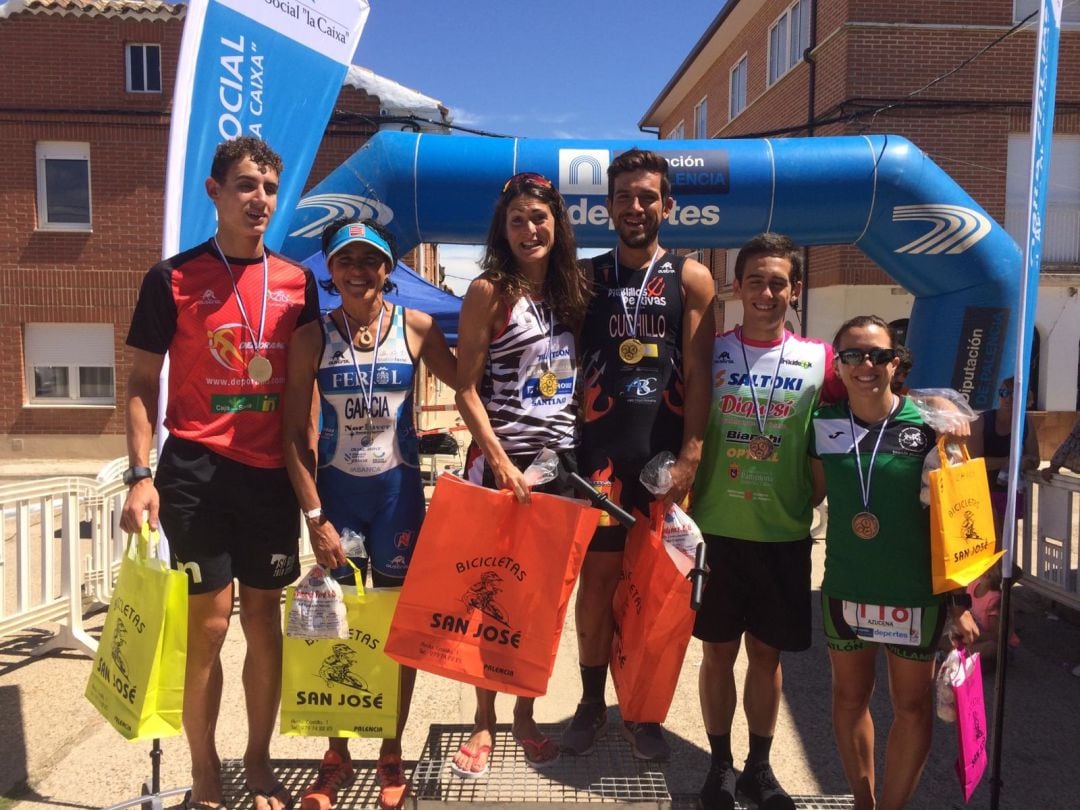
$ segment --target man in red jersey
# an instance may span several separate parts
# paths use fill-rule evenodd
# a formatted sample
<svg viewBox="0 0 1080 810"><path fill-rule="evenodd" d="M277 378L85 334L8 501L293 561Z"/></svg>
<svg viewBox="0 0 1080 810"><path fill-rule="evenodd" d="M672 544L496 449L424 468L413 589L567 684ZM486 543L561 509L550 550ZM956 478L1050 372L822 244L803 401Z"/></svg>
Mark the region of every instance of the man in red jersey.
<svg viewBox="0 0 1080 810"><path fill-rule="evenodd" d="M259 138L243 137L218 145L205 187L217 211L218 233L203 244L158 263L144 277L127 341L134 354L127 392L128 494L120 523L127 532L137 531L145 519L155 529L160 521L169 541L171 564L189 576L188 642L183 721L192 759L192 791L187 805L205 810L222 806L223 791L214 736L224 680L219 656L233 609L234 579L239 582L239 614L247 645L243 676L249 732L244 761L246 784L257 810L282 810L293 801L271 770L269 750L280 694L281 646L280 599L282 588L298 574L299 510L283 462L280 400L284 384L287 340L298 326L319 317L313 276L302 267L266 250L263 237L276 207L282 159ZM148 464L159 395L159 378L166 353L170 356L165 426L169 432L153 479Z"/></svg>

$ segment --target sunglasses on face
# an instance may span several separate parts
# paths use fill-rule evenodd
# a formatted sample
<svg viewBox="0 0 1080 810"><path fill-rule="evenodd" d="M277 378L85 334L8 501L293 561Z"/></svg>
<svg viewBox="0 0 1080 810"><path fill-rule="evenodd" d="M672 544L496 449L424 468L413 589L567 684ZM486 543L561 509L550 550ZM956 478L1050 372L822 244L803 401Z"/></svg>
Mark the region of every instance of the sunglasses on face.
<svg viewBox="0 0 1080 810"><path fill-rule="evenodd" d="M897 353L895 349L879 348L864 350L851 348L839 351L837 356L843 365L855 366L862 365L867 358L875 366L887 363L897 358Z"/></svg>
<svg viewBox="0 0 1080 810"><path fill-rule="evenodd" d="M546 188L551 188L552 184L549 179L540 174L531 172L523 172L514 175L507 180L504 185L501 193L505 194L514 184L529 184Z"/></svg>
<svg viewBox="0 0 1080 810"><path fill-rule="evenodd" d="M998 395L1000 398L1007 399L1013 397L1013 389L1003 386L998 389Z"/></svg>

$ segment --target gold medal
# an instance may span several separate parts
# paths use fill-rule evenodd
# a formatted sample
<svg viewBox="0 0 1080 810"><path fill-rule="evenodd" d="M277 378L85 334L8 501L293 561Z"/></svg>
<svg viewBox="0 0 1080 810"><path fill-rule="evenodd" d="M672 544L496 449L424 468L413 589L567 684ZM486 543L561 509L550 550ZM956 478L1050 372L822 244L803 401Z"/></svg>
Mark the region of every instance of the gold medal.
<svg viewBox="0 0 1080 810"><path fill-rule="evenodd" d="M257 383L266 383L271 379L273 372L272 363L264 356L256 353L247 364L247 373L250 379Z"/></svg>
<svg viewBox="0 0 1080 810"><path fill-rule="evenodd" d="M545 399L551 399L558 393L558 379L553 371L548 370L541 375L538 382L538 387L541 397Z"/></svg>
<svg viewBox="0 0 1080 810"><path fill-rule="evenodd" d="M620 344L618 350L620 359L627 364L635 365L641 361L645 354L644 344L636 338L628 338Z"/></svg>
<svg viewBox="0 0 1080 810"><path fill-rule="evenodd" d="M852 529L855 535L861 539L866 540L873 539L879 533L880 527L880 523L877 517L872 513L868 511L861 511L854 516L851 523Z"/></svg>
<svg viewBox="0 0 1080 810"><path fill-rule="evenodd" d="M774 451L774 444L768 437L761 435L750 438L748 445L748 453L752 459L760 461L765 460L771 457Z"/></svg>

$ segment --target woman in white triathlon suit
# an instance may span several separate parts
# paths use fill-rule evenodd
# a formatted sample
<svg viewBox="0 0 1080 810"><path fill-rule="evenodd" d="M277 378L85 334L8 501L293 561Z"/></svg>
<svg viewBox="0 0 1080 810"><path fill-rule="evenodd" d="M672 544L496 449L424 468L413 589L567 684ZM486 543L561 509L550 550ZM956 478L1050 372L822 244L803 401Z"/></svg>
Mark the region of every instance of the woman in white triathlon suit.
<svg viewBox="0 0 1080 810"><path fill-rule="evenodd" d="M573 450L576 444L577 366L575 335L580 329L588 301L588 286L577 265L575 243L565 204L550 180L535 173L516 174L505 183L496 204L481 265L484 273L469 286L460 317L457 406L474 439L467 458L467 477L476 484L511 490L520 502L528 502L530 493L522 472L542 449L554 449L564 467L575 472ZM495 727L495 692L478 688L476 722L472 735L454 756L451 770L461 778L474 778L487 774ZM533 718L533 699L516 698L512 731L530 765L544 768L559 759L558 745L540 732ZM568 494L555 481L540 490Z"/></svg>
<svg viewBox="0 0 1080 810"><path fill-rule="evenodd" d="M317 562L331 570L347 564L339 534L347 528L365 535L375 587L401 586L425 511L412 399L417 358L448 386L456 383L456 363L441 332L430 316L383 300L396 259L391 235L372 220L338 220L327 226L322 242L330 279L323 288L342 296L342 305L296 331L290 343L284 410L286 465L308 526ZM383 740L376 775L380 788L380 807L399 807L405 793L400 738L409 710L416 670L402 667L400 712L396 737ZM332 738L316 780L302 796L301 810L327 810L334 805L338 789L354 775L346 739ZM311 442L318 429L317 457Z"/></svg>

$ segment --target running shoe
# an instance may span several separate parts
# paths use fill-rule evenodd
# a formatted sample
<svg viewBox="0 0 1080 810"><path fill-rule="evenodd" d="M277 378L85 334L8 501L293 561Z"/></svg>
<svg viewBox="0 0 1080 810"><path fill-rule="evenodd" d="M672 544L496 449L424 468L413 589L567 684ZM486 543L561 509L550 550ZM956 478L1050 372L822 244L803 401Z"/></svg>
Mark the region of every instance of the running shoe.
<svg viewBox="0 0 1080 810"><path fill-rule="evenodd" d="M752 765L748 764L743 772L736 781L737 790L749 798L762 810L796 810L796 805L790 796L779 784L768 761Z"/></svg>
<svg viewBox="0 0 1080 810"><path fill-rule="evenodd" d="M623 733L630 743L635 758L648 761L666 761L670 755L670 748L663 735L661 725L657 723L636 723L626 721L623 725Z"/></svg>
<svg viewBox="0 0 1080 810"><path fill-rule="evenodd" d="M336 751L329 749L324 755L315 781L304 793L301 800L301 810L331 810L337 798L337 792L352 779L354 772L351 761L343 759Z"/></svg>
<svg viewBox="0 0 1080 810"><path fill-rule="evenodd" d="M736 780L736 773L731 762L717 762L713 761L699 795L700 803L702 810L734 810L735 806Z"/></svg>
<svg viewBox="0 0 1080 810"><path fill-rule="evenodd" d="M402 761L399 754L385 754L378 759L376 771L376 777L380 790L378 801L381 810L392 810L401 806L407 787L402 768Z"/></svg>
<svg viewBox="0 0 1080 810"><path fill-rule="evenodd" d="M607 722L607 706L601 701L598 702L579 703L572 719L562 735L560 746L562 750L574 755L581 756L589 754L595 746L596 739L604 732Z"/></svg>

